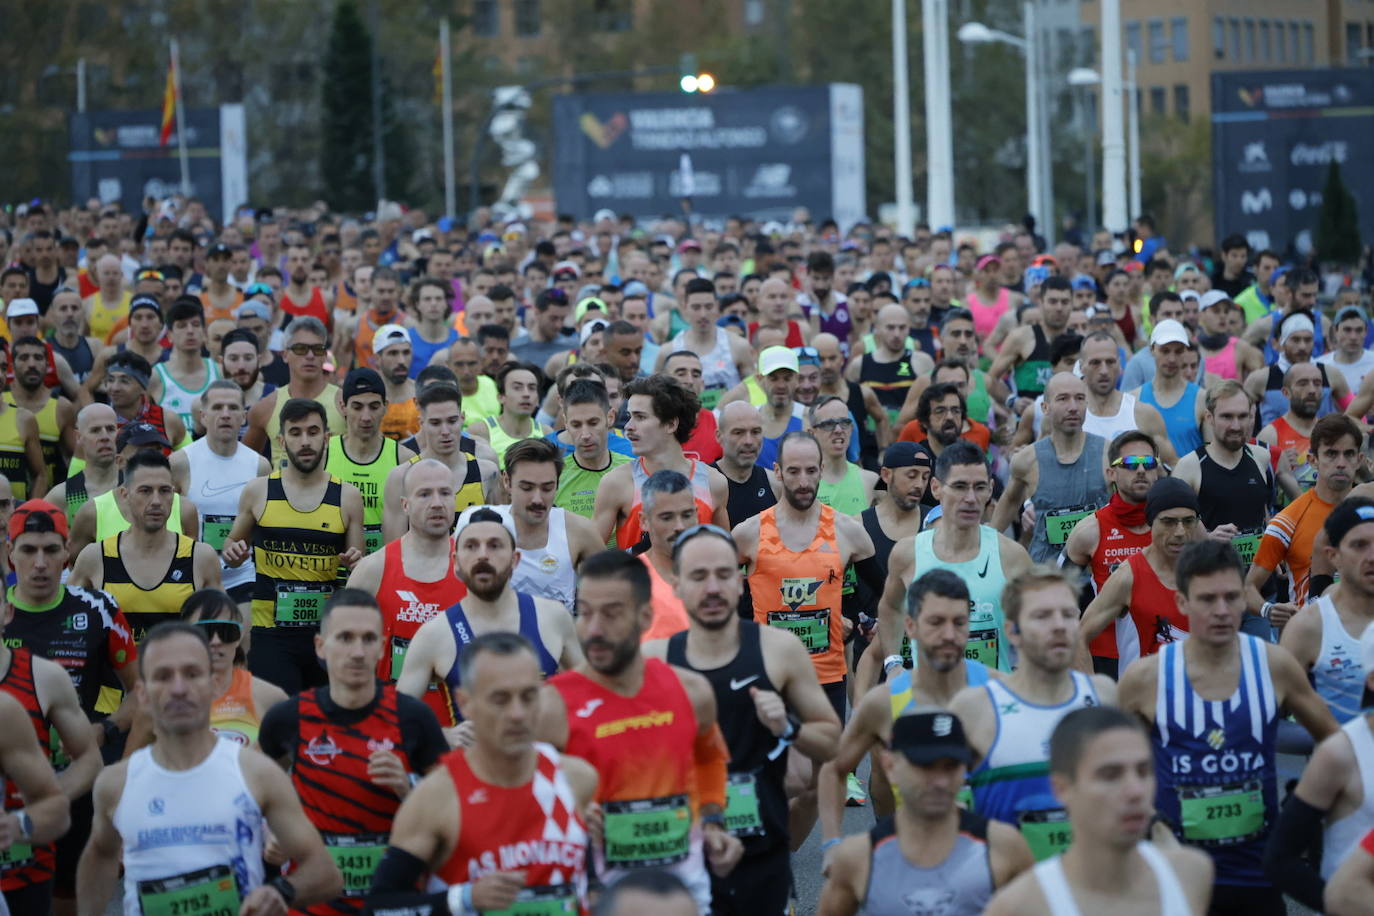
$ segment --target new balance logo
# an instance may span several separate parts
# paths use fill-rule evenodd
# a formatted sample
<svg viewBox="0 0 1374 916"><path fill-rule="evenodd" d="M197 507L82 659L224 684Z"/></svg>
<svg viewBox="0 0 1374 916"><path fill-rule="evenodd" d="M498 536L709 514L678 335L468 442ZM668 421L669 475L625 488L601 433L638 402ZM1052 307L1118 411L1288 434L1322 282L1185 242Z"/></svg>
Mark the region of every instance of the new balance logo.
<svg viewBox="0 0 1374 916"><path fill-rule="evenodd" d="M575 714L579 717L584 718L588 718L594 714L597 708L603 704L604 700L597 698L588 701L581 709L577 710Z"/></svg>

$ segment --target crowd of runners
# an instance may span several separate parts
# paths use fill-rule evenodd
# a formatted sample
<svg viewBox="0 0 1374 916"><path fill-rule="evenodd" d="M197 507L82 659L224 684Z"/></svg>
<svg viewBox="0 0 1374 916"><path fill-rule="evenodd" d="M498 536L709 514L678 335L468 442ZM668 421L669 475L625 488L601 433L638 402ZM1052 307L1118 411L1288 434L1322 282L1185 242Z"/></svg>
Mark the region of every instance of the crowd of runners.
<svg viewBox="0 0 1374 916"><path fill-rule="evenodd" d="M0 523L6 592L0 653L1 912L157 916L320 914L872 914L1286 914L1289 899L1324 913L1374 913L1374 482L1367 439L1374 403L1374 335L1362 290L1231 235L1213 251L1172 251L1143 216L1131 232L1048 246L1031 228L1010 227L991 242L922 226L908 239L877 223L636 220L603 210L588 218L436 220L389 202L360 220L316 208L250 212L221 227L192 199L137 213L36 203L7 213L0 234ZM825 880L818 899L798 894L792 856L818 832ZM846 835L845 807L872 809L872 829Z"/></svg>

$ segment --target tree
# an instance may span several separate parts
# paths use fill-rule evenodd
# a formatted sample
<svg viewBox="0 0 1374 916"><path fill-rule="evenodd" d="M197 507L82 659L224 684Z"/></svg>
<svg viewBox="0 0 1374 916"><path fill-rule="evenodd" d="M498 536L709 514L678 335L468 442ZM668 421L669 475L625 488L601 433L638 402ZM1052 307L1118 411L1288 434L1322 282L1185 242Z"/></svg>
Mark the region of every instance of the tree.
<svg viewBox="0 0 1374 916"><path fill-rule="evenodd" d="M371 83L370 37L364 26L354 0L341 0L336 7L324 64L322 95L323 142L321 149L321 171L324 198L334 209L354 212L369 209L375 204L376 194L372 176Z"/></svg>
<svg viewBox="0 0 1374 916"><path fill-rule="evenodd" d="M1333 159L1329 166L1323 193L1316 238L1316 252L1321 261L1344 267L1351 267L1358 263L1362 250L1356 201L1342 180L1339 163Z"/></svg>

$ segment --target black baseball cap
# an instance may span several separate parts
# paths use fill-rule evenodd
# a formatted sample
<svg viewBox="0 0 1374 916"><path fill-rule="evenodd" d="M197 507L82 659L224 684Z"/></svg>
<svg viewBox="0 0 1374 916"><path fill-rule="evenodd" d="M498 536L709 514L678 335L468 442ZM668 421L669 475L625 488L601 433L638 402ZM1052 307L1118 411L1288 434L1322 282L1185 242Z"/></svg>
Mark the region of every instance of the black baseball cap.
<svg viewBox="0 0 1374 916"><path fill-rule="evenodd" d="M881 467L890 468L896 468L914 466L933 468L933 456L929 449L923 444L906 441L898 441L889 446L883 453L881 460Z"/></svg>
<svg viewBox="0 0 1374 916"><path fill-rule="evenodd" d="M117 434L116 443L117 450L121 451L128 446L158 445L166 449L170 449L171 445L162 431L156 426L145 421L131 421L123 426Z"/></svg>
<svg viewBox="0 0 1374 916"><path fill-rule="evenodd" d="M370 368L357 368L350 371L345 378L341 391L344 403L348 402L353 396L360 394L379 394L385 401L386 391L384 383L379 373Z"/></svg>
<svg viewBox="0 0 1374 916"><path fill-rule="evenodd" d="M973 755L960 720L956 715L945 711L916 712L899 716L893 723L890 750L901 753L912 763L918 765L928 765L941 760L952 759L968 765L972 763Z"/></svg>
<svg viewBox="0 0 1374 916"><path fill-rule="evenodd" d="M209 247L206 253L206 258L232 257L232 250L228 244L221 242L217 242Z"/></svg>

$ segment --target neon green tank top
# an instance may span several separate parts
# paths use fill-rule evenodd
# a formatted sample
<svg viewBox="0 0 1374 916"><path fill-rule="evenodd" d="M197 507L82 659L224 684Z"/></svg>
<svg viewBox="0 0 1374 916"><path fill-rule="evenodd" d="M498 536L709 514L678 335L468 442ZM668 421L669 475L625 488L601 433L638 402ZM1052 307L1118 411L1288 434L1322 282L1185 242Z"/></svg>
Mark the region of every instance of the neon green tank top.
<svg viewBox="0 0 1374 916"><path fill-rule="evenodd" d="M605 467L598 470L587 469L578 464L574 455L565 457L563 470L560 476L558 488L553 505L589 519L593 517L596 492L607 473L631 460L629 456L610 450L610 461Z"/></svg>
<svg viewBox="0 0 1374 916"><path fill-rule="evenodd" d="M372 462L365 464L354 461L346 452L342 436L334 436L329 439L327 466L329 473L358 488L362 496L364 515L364 526L366 551L369 555L380 549L382 544L383 495L387 475L399 464L399 442L382 436L382 447L376 458Z"/></svg>
<svg viewBox="0 0 1374 916"><path fill-rule="evenodd" d="M1005 638L1004 616L1001 601L1005 580L1000 554L998 532L983 524L980 528L980 549L973 559L958 563L943 562L935 554L933 544L935 531L921 531L915 538L915 569L923 573L933 569L947 569L959 575L968 585L972 604L965 658L977 660L988 667L1008 672L1012 670L1011 649Z"/></svg>
<svg viewBox="0 0 1374 916"><path fill-rule="evenodd" d="M478 385L477 390L473 395L462 395L462 407L465 423L469 423L497 416L501 411L496 384L491 378L483 375L478 377Z"/></svg>
<svg viewBox="0 0 1374 916"><path fill-rule="evenodd" d="M507 447L528 437L510 435L501 427L496 417L485 417L484 421L488 427L490 444L497 457L497 462L500 469L504 470L504 458ZM532 428L531 437L537 437L541 435L537 426L531 418Z"/></svg>
<svg viewBox="0 0 1374 916"><path fill-rule="evenodd" d="M848 466L845 476L838 482L834 483L821 479L817 491L817 499L823 504L829 506L836 511L847 515L856 516L869 507L869 501L866 494L861 467L851 462Z"/></svg>
<svg viewBox="0 0 1374 916"><path fill-rule="evenodd" d="M131 528L131 523L124 517L117 504L114 489L95 497L93 501L96 507L96 532L95 541L99 542ZM179 534L183 533L181 521L181 494L174 494L171 511L166 526L169 530Z"/></svg>

